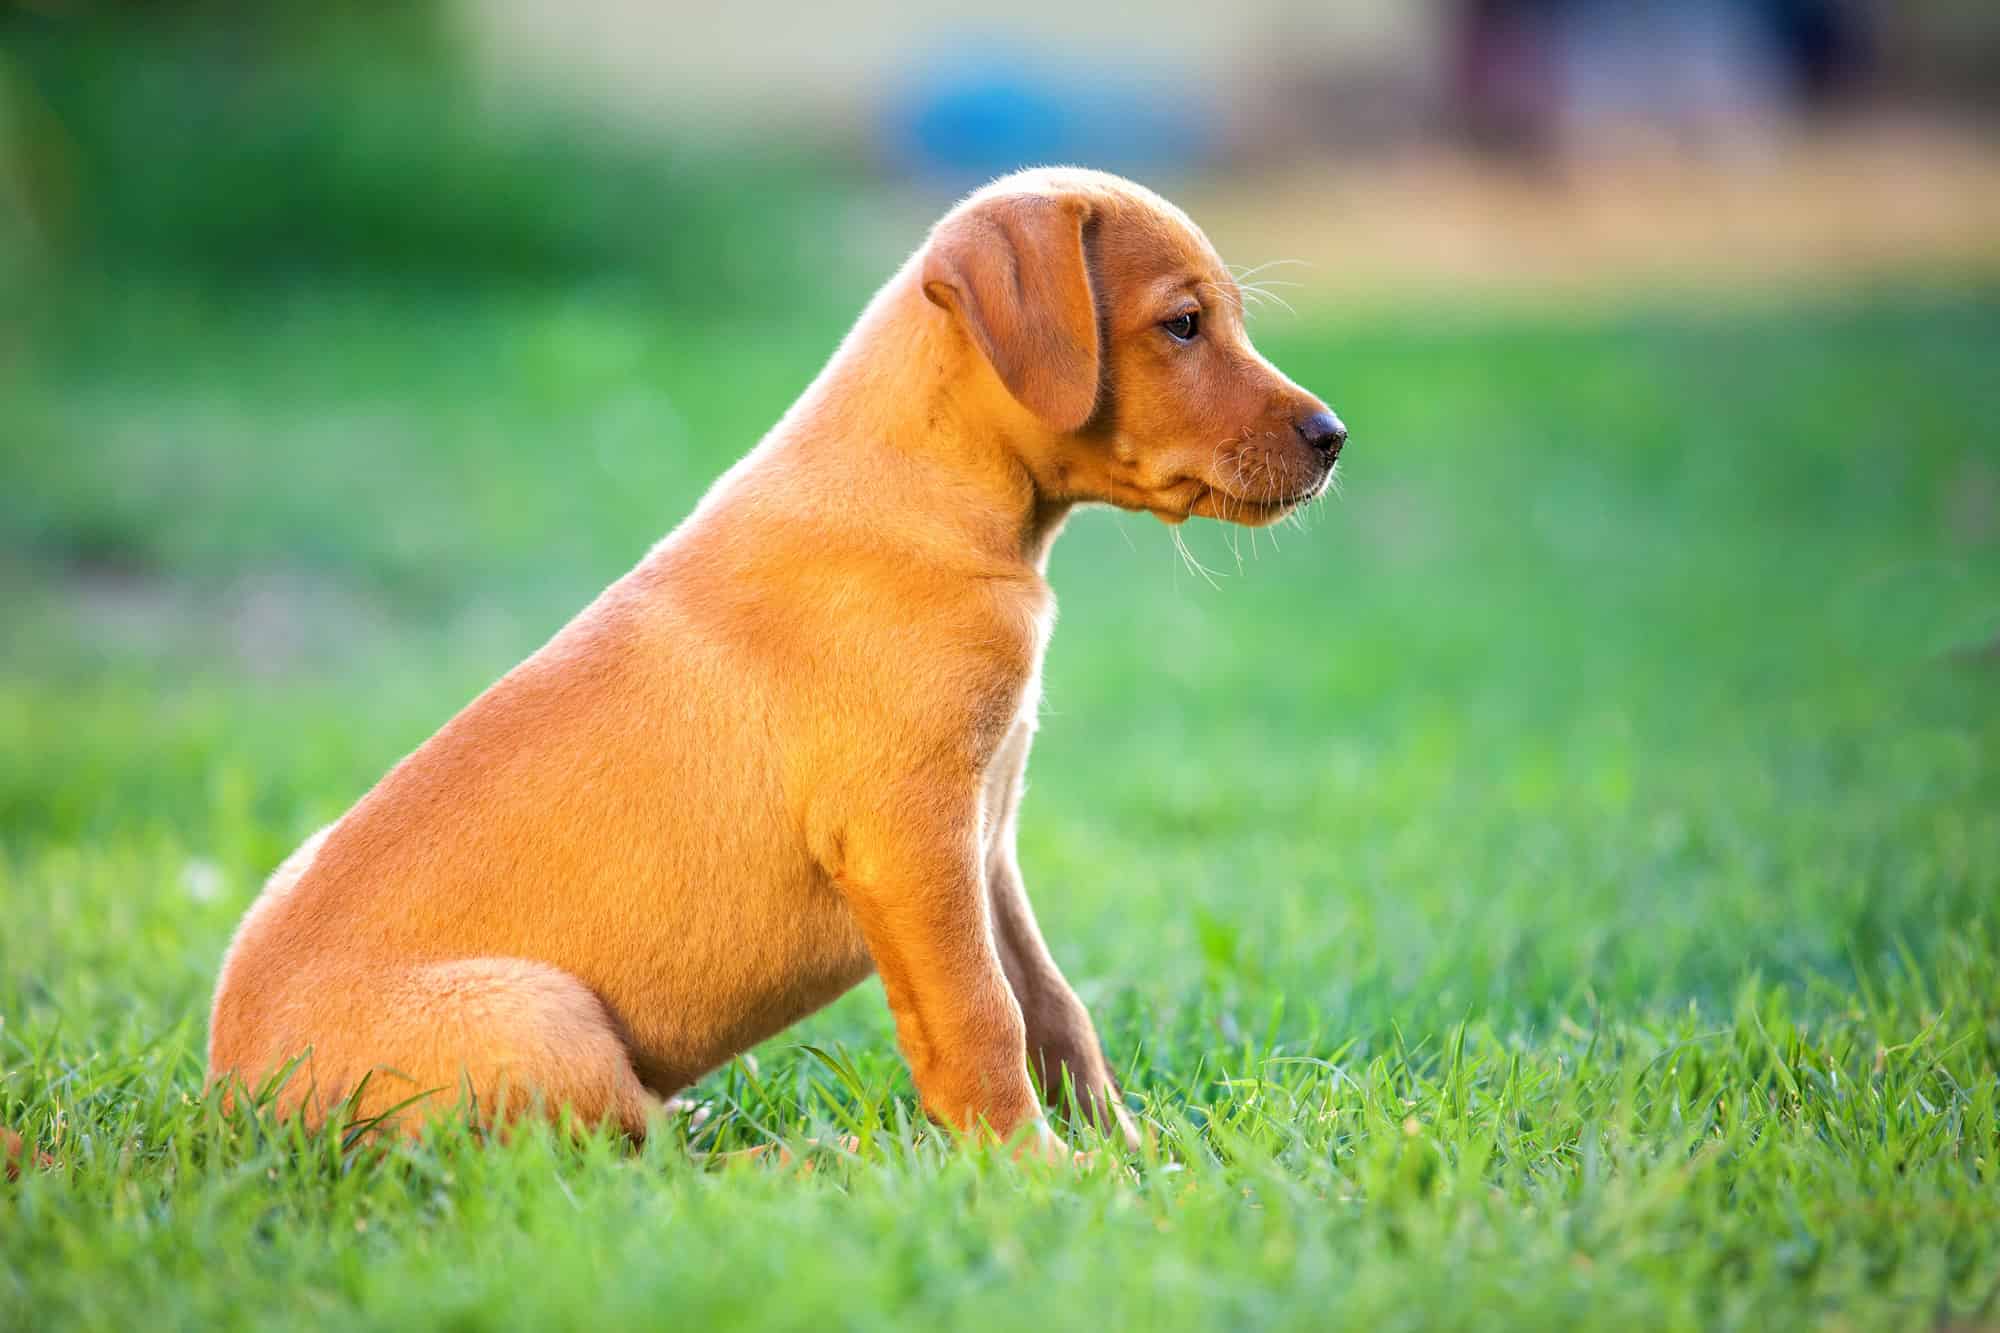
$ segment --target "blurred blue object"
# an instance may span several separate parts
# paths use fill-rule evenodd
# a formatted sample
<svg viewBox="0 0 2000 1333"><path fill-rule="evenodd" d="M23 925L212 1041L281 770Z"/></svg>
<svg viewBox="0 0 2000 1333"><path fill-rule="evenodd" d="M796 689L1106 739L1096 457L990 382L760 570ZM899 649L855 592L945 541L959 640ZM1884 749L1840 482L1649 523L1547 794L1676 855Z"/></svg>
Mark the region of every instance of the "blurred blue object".
<svg viewBox="0 0 2000 1333"><path fill-rule="evenodd" d="M1096 66L1056 69L1021 50L966 38L909 63L912 75L886 102L882 124L883 149L890 160L912 174L961 184L982 180L1025 166L1066 162L1128 173L1197 167L1208 161L1217 138L1212 107L1177 81Z"/></svg>

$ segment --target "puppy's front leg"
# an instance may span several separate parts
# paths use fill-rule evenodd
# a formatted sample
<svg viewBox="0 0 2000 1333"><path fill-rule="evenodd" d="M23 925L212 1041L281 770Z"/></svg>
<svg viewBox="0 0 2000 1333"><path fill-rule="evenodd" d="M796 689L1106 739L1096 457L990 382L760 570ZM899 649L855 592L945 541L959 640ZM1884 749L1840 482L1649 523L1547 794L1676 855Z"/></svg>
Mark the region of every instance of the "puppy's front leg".
<svg viewBox="0 0 2000 1333"><path fill-rule="evenodd" d="M1007 978L1022 1012L1030 1066L1050 1104L1065 1111L1066 1085L1080 1109L1105 1131L1116 1128L1133 1148L1140 1147L1140 1135L1119 1094L1089 1014L1061 972L1045 942L1023 884L1015 849L1020 802L1033 727L1017 722L994 768L986 806L993 835L987 853L987 882L993 934Z"/></svg>
<svg viewBox="0 0 2000 1333"><path fill-rule="evenodd" d="M902 1046L926 1111L936 1120L966 1132L986 1128L1006 1141L1028 1126L1039 1127L1031 1151L1053 1150L1028 1074L1023 1019L993 943L973 810L920 814L903 805L888 809L868 827L849 830L836 880L854 912L882 980Z"/></svg>
<svg viewBox="0 0 2000 1333"><path fill-rule="evenodd" d="M996 859L989 872L989 889L995 937L1007 976L1022 1011L1030 1061L1048 1099L1061 1109L1065 1080L1082 1112L1106 1131L1116 1129L1133 1149L1141 1146L1139 1131L1122 1102L1088 1011L1064 977L1044 942L1011 851Z"/></svg>

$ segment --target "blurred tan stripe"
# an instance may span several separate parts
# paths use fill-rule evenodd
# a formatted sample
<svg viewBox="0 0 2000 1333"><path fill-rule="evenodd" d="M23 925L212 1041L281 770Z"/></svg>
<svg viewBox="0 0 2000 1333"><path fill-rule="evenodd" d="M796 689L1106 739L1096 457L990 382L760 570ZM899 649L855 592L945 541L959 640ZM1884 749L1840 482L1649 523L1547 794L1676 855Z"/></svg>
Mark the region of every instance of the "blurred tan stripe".
<svg viewBox="0 0 2000 1333"><path fill-rule="evenodd" d="M1188 205L1233 264L1296 260L1256 275L1299 285L1274 288L1295 305L1336 301L1372 304L1419 294L1565 302L1651 289L1729 296L1891 277L1949 282L2000 274L2000 143L1973 134L1909 122L1878 121L1704 157L1629 145L1594 157L1515 167L1433 150L1392 162L1311 168L1206 183L1186 192Z"/></svg>

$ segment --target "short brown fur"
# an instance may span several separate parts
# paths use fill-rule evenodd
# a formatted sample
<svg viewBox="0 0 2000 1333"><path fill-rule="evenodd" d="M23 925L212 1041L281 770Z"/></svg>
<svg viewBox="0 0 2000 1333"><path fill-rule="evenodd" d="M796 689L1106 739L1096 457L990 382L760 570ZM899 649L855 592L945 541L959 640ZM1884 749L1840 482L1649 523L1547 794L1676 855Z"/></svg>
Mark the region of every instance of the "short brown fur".
<svg viewBox="0 0 2000 1333"><path fill-rule="evenodd" d="M717 482L688 519L535 654L496 683L280 867L239 928L222 966L210 1029L210 1078L253 1088L304 1057L276 1104L318 1122L344 1096L372 1115L417 1097L402 1126L468 1101L488 1121L555 1107L641 1135L667 1095L879 972L925 1109L943 1123L1054 1147L1035 1095L1069 1083L1089 1111L1132 1132L1091 1021L1042 941L1014 853L1015 822L1055 605L1044 577L1050 544L1075 503L1106 502L1178 522L1193 514L1268 523L1324 486L1332 461L1299 438L1292 423L1325 407L1257 356L1243 333L1238 288L1194 224L1149 191L1100 173L1050 168L999 180L958 206L873 300L823 372L761 443ZM1159 327L1198 301L1202 336L1184 345Z"/></svg>

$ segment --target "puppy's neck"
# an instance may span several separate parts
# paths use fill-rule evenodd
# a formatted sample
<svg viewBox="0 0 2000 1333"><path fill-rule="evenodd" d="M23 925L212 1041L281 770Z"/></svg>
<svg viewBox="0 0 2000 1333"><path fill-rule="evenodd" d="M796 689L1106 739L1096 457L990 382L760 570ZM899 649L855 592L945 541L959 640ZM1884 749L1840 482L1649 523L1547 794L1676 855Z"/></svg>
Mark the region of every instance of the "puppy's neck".
<svg viewBox="0 0 2000 1333"><path fill-rule="evenodd" d="M924 298L913 266L907 266L877 294L828 364L773 435L780 448L838 458L843 474L866 479L865 494L843 500L853 511L879 521L883 535L1023 564L1045 572L1049 551L1073 503L1051 491L1032 462L1041 425L1008 394L949 315Z"/></svg>

